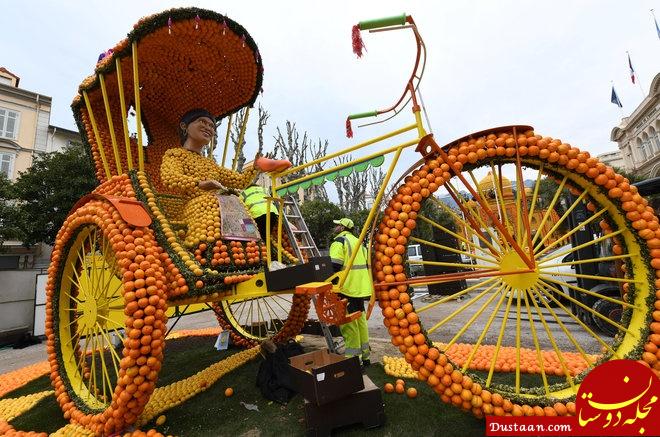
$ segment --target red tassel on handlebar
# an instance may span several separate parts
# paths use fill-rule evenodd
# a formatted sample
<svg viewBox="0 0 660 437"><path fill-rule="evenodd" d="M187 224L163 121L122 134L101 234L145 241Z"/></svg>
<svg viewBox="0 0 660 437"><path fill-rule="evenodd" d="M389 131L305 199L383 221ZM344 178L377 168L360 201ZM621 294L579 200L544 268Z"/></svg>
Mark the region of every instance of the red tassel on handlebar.
<svg viewBox="0 0 660 437"><path fill-rule="evenodd" d="M351 123L351 121L348 117L346 120L346 134L347 138L351 138L353 137L353 133Z"/></svg>
<svg viewBox="0 0 660 437"><path fill-rule="evenodd" d="M353 52L358 56L356 57L361 58L363 53L362 52L364 48L366 52L366 48L363 41L361 37L360 30L358 25L354 25L352 29L352 42Z"/></svg>

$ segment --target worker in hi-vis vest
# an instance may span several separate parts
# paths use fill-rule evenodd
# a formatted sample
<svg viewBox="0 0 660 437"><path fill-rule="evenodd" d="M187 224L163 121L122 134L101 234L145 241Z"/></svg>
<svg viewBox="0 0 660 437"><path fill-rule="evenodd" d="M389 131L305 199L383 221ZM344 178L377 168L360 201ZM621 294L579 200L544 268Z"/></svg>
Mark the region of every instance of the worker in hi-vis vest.
<svg viewBox="0 0 660 437"><path fill-rule="evenodd" d="M330 247L330 257L335 271L343 270L349 262L354 251L358 252L343 285L341 293L348 301L347 310L348 314L358 311L362 311L361 316L354 321L340 325L340 330L345 342L345 357L359 356L363 366L368 366L370 362L370 350L368 329L365 310L365 299L370 298L373 292L373 283L370 269L368 263L368 252L364 245L360 245L357 237L353 234L354 224L352 220L347 217L332 221L337 225L334 230L336 235Z"/></svg>
<svg viewBox="0 0 660 437"><path fill-rule="evenodd" d="M266 229L267 215L269 212L271 217L270 219L271 229L278 224L279 214L277 204L272 201L269 209L267 198L269 196L265 190L260 186L256 184L253 184L241 192L241 197L248 210L250 215L254 219L262 239L265 241L267 237Z"/></svg>

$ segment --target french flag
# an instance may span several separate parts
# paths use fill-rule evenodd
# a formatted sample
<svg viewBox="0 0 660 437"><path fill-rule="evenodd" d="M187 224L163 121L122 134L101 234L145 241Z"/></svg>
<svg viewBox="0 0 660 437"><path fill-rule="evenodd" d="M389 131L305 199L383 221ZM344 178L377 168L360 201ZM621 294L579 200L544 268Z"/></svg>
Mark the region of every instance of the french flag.
<svg viewBox="0 0 660 437"><path fill-rule="evenodd" d="M631 80L634 85L635 83L635 72L631 62L630 56L628 53L628 61L630 72Z"/></svg>

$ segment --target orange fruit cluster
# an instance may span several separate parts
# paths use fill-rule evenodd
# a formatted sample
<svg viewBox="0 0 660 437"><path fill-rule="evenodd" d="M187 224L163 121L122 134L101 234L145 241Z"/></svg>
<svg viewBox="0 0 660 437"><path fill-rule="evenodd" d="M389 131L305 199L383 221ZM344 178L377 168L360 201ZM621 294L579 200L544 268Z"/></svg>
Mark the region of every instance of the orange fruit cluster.
<svg viewBox="0 0 660 437"><path fill-rule="evenodd" d="M168 256L158 245L153 232L148 228L134 228L126 224L111 204L101 200L92 200L74 211L65 221L57 236L52 254L46 291L48 298L46 309L46 330L48 359L51 365L51 378L57 399L63 409L65 417L99 433L111 434L134 422L146 404L155 385L162 362L166 316L167 281L165 267ZM122 290L124 306L126 333L117 383L110 405L104 412L92 415L79 409L71 397L61 375L56 352L57 344L53 321L53 295L60 288L56 281L66 255L66 246L79 227L93 225L99 228L111 244L116 258L123 284ZM121 192L130 193L130 182L127 178L113 177L111 181L100 186L97 192Z"/></svg>
<svg viewBox="0 0 660 437"><path fill-rule="evenodd" d="M562 166L582 175L609 192L610 197L618 198L624 211L640 213L640 218L633 222L639 236L645 240L650 250L660 249L660 231L657 220L647 202L627 180L589 154L553 138L540 136L528 131L514 136L511 131L493 133L451 144L439 155L429 155L423 165L406 177L388 204L375 236L375 254L374 269L375 287L386 326L392 338L392 343L397 346L411 365L445 402L454 404L480 417L485 414L540 415L574 414L574 404L570 402L545 407L514 404L497 393L492 393L455 368L446 355L431 345L423 332L410 298L407 284L387 285L406 281L403 257L409 237L416 224L417 215L424 201L466 164L473 164L491 157L529 157L558 166ZM660 309L657 302L660 297L660 271L656 270L655 308L650 326L651 332L642 361L658 372L657 349L660 344ZM660 267L660 261L653 261L652 267ZM576 363L570 371L576 373L579 369ZM660 251L655 251L651 256L658 255Z"/></svg>
<svg viewBox="0 0 660 437"><path fill-rule="evenodd" d="M0 419L0 435L8 437L48 437L48 433L31 432L22 431L18 431L13 428L13 426L3 419Z"/></svg>
<svg viewBox="0 0 660 437"><path fill-rule="evenodd" d="M517 363L517 354L520 353L520 372L525 373L536 374L541 372L536 350L525 348L518 349L514 347L501 346L494 367L494 372L515 372ZM462 367L473 350L474 345L468 344L454 344L447 350L443 344L433 343L457 366ZM489 370L496 349L495 345L480 345L469 365L470 370ZM565 375L564 368L555 351L542 350L543 369L546 374L561 376ZM563 352L562 357L570 375L574 376L585 370L588 366L581 354L572 352ZM593 355L587 355L590 362L595 363L599 357Z"/></svg>
<svg viewBox="0 0 660 437"><path fill-rule="evenodd" d="M50 365L48 361L43 361L0 375L0 397L1 397L14 390L43 375L48 373L50 369Z"/></svg>
<svg viewBox="0 0 660 437"><path fill-rule="evenodd" d="M165 437L163 434L154 429L151 429L147 431L136 430L132 432L122 434L123 437Z"/></svg>

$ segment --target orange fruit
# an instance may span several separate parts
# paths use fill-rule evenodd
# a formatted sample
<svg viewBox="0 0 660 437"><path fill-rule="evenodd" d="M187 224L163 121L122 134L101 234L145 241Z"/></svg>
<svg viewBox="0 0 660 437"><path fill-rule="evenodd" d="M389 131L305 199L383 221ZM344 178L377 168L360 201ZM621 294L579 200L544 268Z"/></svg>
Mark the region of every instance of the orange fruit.
<svg viewBox="0 0 660 437"><path fill-rule="evenodd" d="M387 383L384 385L384 389L386 393L393 393L395 389L392 383Z"/></svg>
<svg viewBox="0 0 660 437"><path fill-rule="evenodd" d="M417 392L416 388L412 387L411 387L407 389L406 394L408 397L409 398L413 398L417 397Z"/></svg>
<svg viewBox="0 0 660 437"><path fill-rule="evenodd" d="M396 384L395 389L396 393L400 394L404 393L404 385L400 384Z"/></svg>
<svg viewBox="0 0 660 437"><path fill-rule="evenodd" d="M226 388L224 393L226 397L231 397L234 393L233 388L229 387L230 388Z"/></svg>

